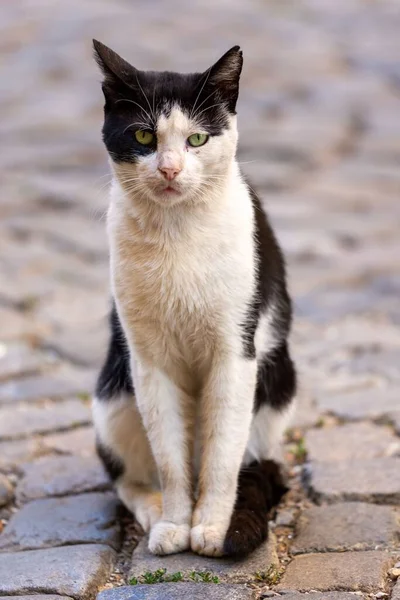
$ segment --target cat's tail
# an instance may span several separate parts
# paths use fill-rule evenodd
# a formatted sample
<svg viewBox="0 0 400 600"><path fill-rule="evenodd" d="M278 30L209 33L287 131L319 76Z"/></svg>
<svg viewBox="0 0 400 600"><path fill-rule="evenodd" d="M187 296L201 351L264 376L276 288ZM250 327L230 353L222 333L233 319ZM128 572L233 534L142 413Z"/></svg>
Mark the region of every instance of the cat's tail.
<svg viewBox="0 0 400 600"><path fill-rule="evenodd" d="M238 494L234 510L224 543L224 551L226 555L237 556L243 556L252 552L268 538L268 512L277 505L282 497L289 490L284 484L279 465L272 461L266 460L259 462L254 462L240 471L238 485Z"/></svg>

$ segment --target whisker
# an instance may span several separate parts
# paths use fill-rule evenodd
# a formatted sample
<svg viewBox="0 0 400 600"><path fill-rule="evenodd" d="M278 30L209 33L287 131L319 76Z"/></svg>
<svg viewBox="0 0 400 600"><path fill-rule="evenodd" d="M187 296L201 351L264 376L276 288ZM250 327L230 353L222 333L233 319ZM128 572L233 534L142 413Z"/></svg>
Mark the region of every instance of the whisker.
<svg viewBox="0 0 400 600"><path fill-rule="evenodd" d="M195 108L196 108L197 102L207 82L211 72L212 67L210 67L207 72L207 74L204 81L202 86L197 96L194 104L191 111L190 116L190 120L192 117L192 115Z"/></svg>
<svg viewBox="0 0 400 600"><path fill-rule="evenodd" d="M153 102L152 100L153 108L153 115L155 119L155 96L156 86L156 82L155 80L153 91Z"/></svg>
<svg viewBox="0 0 400 600"><path fill-rule="evenodd" d="M194 113L193 118L195 118L198 112L201 107L211 96L215 94L218 90L217 89L212 92L201 102L197 108L197 111Z"/></svg>
<svg viewBox="0 0 400 600"><path fill-rule="evenodd" d="M207 107L198 113L197 111L196 115L196 119L197 118L202 114L208 110L209 110L214 107L219 106L223 106L223 103L221 102L219 103L217 103L208 107Z"/></svg>
<svg viewBox="0 0 400 600"><path fill-rule="evenodd" d="M154 114L152 111L152 109L149 101L146 94L145 94L141 85L138 78L137 72L135 72L136 80L143 95L144 96L149 107L150 113L151 111L153 123L155 122Z"/></svg>
<svg viewBox="0 0 400 600"><path fill-rule="evenodd" d="M130 123L123 131L123 134L125 134L125 133L130 127L139 125L143 126L143 130L149 128L149 124L148 123L140 122Z"/></svg>
<svg viewBox="0 0 400 600"><path fill-rule="evenodd" d="M115 102L118 103L123 101L132 103L139 107L147 116L150 122L153 122L153 120L149 113L144 109L145 108L135 101L130 99L119 99Z"/></svg>
<svg viewBox="0 0 400 600"><path fill-rule="evenodd" d="M100 192L102 192L105 188L111 184L112 180L112 177L111 179L101 186L98 190Z"/></svg>
<svg viewBox="0 0 400 600"><path fill-rule="evenodd" d="M106 178L104 177L109 177L110 175L110 173L107 173L103 175L98 177L94 182L95 183L102 179Z"/></svg>

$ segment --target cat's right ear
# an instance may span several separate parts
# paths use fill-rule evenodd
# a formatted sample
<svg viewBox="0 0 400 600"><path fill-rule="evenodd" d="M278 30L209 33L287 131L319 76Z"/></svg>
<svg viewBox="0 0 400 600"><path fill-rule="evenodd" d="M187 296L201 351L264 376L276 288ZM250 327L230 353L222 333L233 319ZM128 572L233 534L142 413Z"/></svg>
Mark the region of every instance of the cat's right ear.
<svg viewBox="0 0 400 600"><path fill-rule="evenodd" d="M123 95L125 89L134 87L137 80L137 70L115 52L102 43L93 38L94 57L104 76L104 80L102 86L103 91L106 101L111 102L117 99Z"/></svg>

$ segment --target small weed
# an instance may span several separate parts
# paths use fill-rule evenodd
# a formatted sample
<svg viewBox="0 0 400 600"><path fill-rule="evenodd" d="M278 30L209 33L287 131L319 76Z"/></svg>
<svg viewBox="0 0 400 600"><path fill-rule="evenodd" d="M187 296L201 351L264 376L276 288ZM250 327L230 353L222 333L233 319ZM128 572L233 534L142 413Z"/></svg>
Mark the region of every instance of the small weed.
<svg viewBox="0 0 400 600"><path fill-rule="evenodd" d="M77 396L82 402L89 403L91 400L91 396L89 393L85 392L81 392L77 394Z"/></svg>
<svg viewBox="0 0 400 600"><path fill-rule="evenodd" d="M153 572L147 572L142 575L145 584L153 584L160 583L164 582L164 574L165 576L167 570L164 567L163 569L159 569Z"/></svg>
<svg viewBox="0 0 400 600"><path fill-rule="evenodd" d="M177 572L170 575L166 576L165 581L170 582L178 582L183 581L183 576L182 572Z"/></svg>
<svg viewBox="0 0 400 600"><path fill-rule="evenodd" d="M305 458L306 458L307 452L305 445L304 439L302 436L297 442L294 446L293 449L293 453L295 457L298 462L304 462Z"/></svg>
<svg viewBox="0 0 400 600"><path fill-rule="evenodd" d="M282 575L282 571L277 567L275 565L271 564L267 570L268 571L259 571L255 573L255 579L260 582L266 583L270 585L274 585L278 584L280 580Z"/></svg>
<svg viewBox="0 0 400 600"><path fill-rule="evenodd" d="M163 568L157 570L153 572L148 572L144 573L138 577L134 577L129 580L129 585L148 584L155 584L167 582L179 582L184 580L182 572L177 572L167 575L167 568Z"/></svg>
<svg viewBox="0 0 400 600"><path fill-rule="evenodd" d="M211 572L207 571L192 571L189 576L190 579L195 582L211 583L218 584L219 582L219 577L214 575Z"/></svg>

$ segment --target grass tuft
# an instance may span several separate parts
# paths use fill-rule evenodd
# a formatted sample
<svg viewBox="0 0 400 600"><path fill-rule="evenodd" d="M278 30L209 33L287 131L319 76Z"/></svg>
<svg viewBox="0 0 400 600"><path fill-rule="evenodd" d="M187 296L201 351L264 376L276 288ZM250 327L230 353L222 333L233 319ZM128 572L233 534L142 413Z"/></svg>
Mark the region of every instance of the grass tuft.
<svg viewBox="0 0 400 600"><path fill-rule="evenodd" d="M305 445L305 441L303 437L301 437L293 447L293 453L297 461L297 462L302 463L305 461L307 454L306 446Z"/></svg>
<svg viewBox="0 0 400 600"><path fill-rule="evenodd" d="M218 584L219 582L219 577L215 575L208 571L192 571L189 576L190 579L195 582L210 583Z"/></svg>
<svg viewBox="0 0 400 600"><path fill-rule="evenodd" d="M137 577L133 577L128 581L129 585L147 584L154 585L152 584L165 583L180 582L184 580L183 572L176 572L171 574L167 574L167 568L162 568L152 572L146 572L141 575Z"/></svg>

